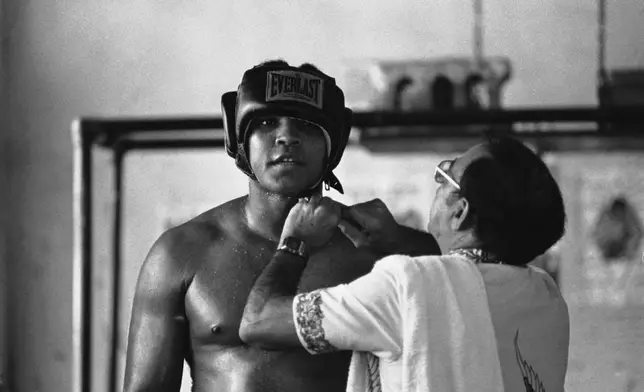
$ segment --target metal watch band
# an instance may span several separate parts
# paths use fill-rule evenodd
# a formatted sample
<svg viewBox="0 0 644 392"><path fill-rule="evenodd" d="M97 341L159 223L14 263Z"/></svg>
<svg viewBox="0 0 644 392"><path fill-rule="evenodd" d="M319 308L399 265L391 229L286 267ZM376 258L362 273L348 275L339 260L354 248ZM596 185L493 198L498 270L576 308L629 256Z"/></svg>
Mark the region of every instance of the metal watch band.
<svg viewBox="0 0 644 392"><path fill-rule="evenodd" d="M307 259L308 255L305 243L301 240L294 237L287 237L282 240L278 246L278 250L285 251L299 256Z"/></svg>

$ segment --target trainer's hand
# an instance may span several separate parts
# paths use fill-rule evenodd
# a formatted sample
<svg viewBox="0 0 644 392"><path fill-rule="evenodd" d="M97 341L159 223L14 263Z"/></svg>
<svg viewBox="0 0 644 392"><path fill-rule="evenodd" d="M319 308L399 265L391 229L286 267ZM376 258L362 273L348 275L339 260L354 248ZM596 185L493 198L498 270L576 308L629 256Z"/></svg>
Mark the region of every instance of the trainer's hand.
<svg viewBox="0 0 644 392"><path fill-rule="evenodd" d="M358 248L370 248L378 252L388 254L396 253L399 248L400 243L400 226L396 221L392 214L382 200L377 198L369 201L344 208L342 212L342 218L338 226L345 236Z"/></svg>
<svg viewBox="0 0 644 392"><path fill-rule="evenodd" d="M319 195L313 195L308 200L304 198L300 199L296 205L291 209L286 219L282 232L282 239L290 236L303 240L308 247L318 247L328 242L332 236L339 223L341 214L341 205L326 197L322 197Z"/></svg>

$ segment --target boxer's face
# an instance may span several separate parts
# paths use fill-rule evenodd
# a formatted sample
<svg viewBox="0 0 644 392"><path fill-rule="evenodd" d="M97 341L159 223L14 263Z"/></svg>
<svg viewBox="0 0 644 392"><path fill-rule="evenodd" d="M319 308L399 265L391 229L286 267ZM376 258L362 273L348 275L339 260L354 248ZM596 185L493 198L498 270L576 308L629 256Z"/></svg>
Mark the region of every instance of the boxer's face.
<svg viewBox="0 0 644 392"><path fill-rule="evenodd" d="M323 170L326 153L326 143L322 129L315 124L289 117L277 116L270 116L254 119L249 127L248 152L251 168L261 186L270 192L285 195L296 195L316 185L320 178Z"/></svg>

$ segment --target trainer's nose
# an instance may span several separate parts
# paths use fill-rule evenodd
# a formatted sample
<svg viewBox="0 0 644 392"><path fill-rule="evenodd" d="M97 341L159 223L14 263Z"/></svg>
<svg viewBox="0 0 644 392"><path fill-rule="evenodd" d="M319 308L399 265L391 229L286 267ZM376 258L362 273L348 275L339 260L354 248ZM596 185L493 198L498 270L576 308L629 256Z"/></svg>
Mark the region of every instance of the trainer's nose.
<svg viewBox="0 0 644 392"><path fill-rule="evenodd" d="M284 118L281 122L277 130L276 143L277 145L281 145L292 146L301 144L301 139L300 134L296 120L289 118Z"/></svg>

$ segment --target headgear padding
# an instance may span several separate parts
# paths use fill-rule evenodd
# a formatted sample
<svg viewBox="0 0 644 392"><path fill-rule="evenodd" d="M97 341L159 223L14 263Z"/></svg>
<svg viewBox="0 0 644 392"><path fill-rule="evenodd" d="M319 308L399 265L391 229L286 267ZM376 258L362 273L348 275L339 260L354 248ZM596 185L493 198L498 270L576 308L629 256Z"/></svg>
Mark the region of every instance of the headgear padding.
<svg viewBox="0 0 644 392"><path fill-rule="evenodd" d="M251 178L256 179L248 162L247 141L249 134L249 126L254 118L265 116L286 116L304 120L316 124L325 130L330 141L328 159L321 180L343 194L342 186L332 172L339 163L348 141L351 125L352 111L345 107L344 95L341 89L335 84L335 80L321 72L289 66L284 63L257 66L245 72L238 90L225 93L222 97L222 113L226 138L225 142L227 153L236 160L236 165Z"/></svg>

